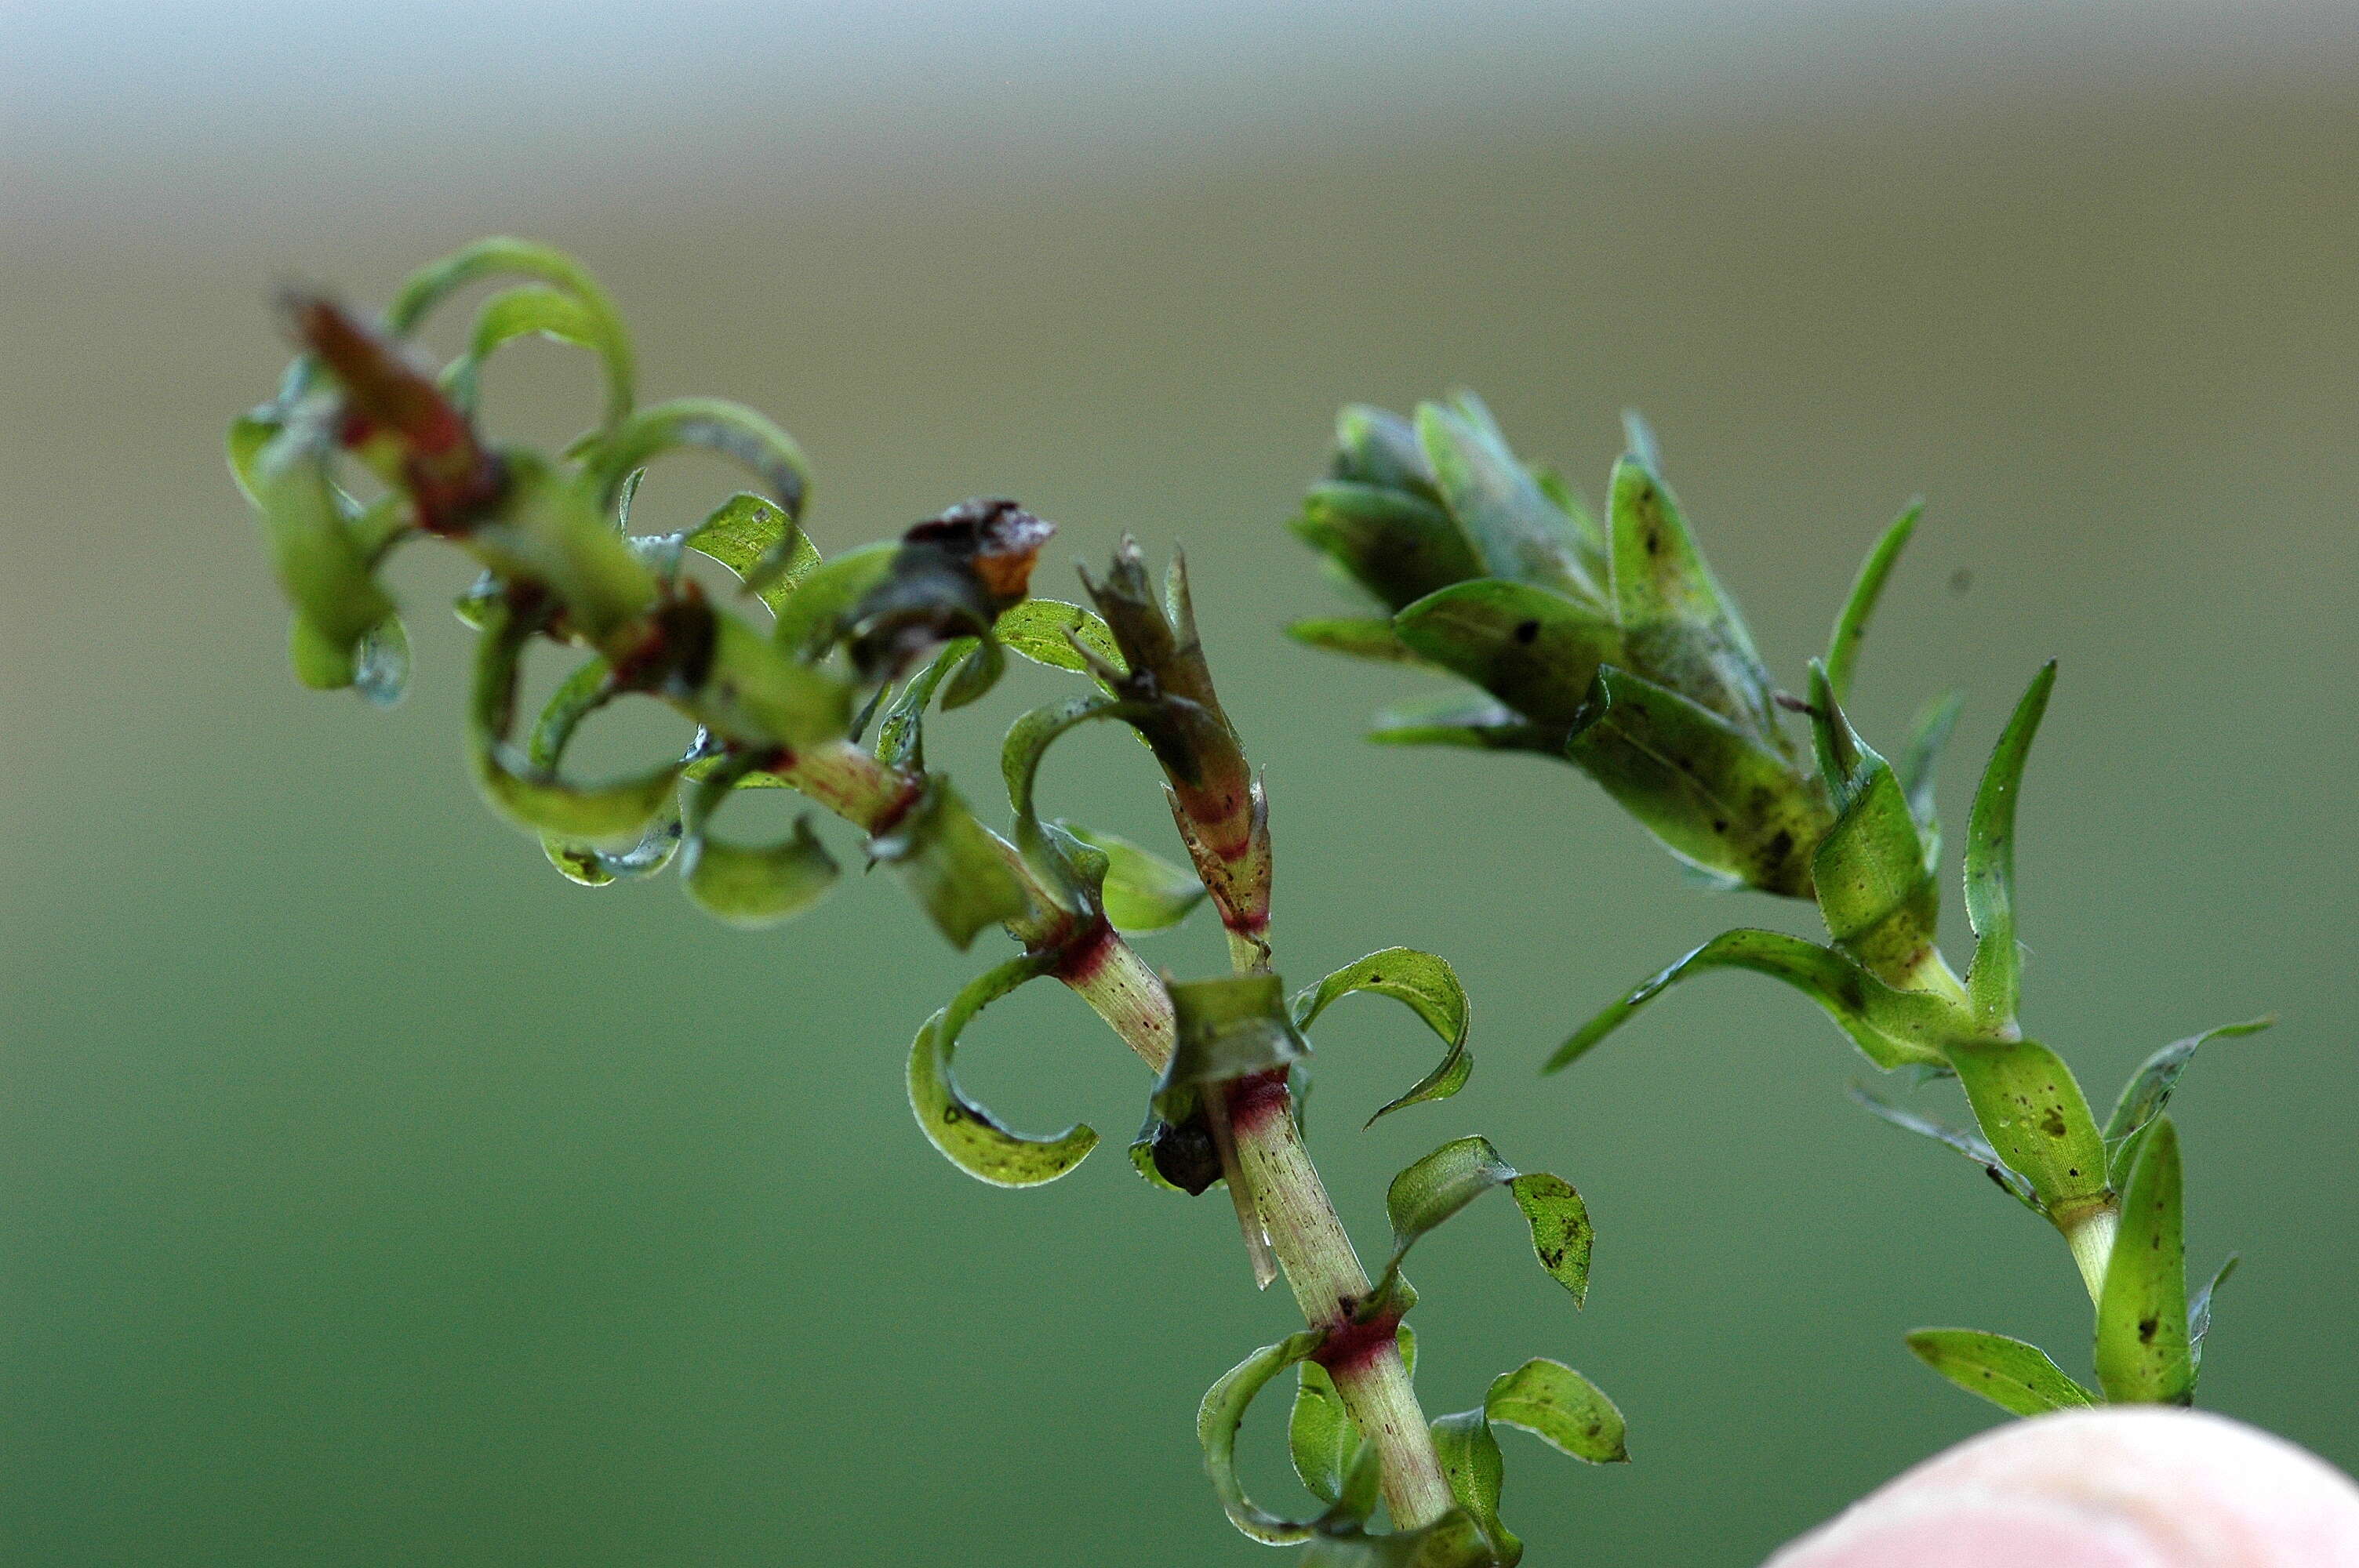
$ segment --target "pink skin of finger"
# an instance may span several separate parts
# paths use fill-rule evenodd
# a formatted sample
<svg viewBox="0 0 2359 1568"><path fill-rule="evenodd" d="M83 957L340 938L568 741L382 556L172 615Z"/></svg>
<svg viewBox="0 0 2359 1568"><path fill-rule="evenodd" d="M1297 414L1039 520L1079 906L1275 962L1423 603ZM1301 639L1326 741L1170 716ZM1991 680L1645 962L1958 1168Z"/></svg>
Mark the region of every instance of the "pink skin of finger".
<svg viewBox="0 0 2359 1568"><path fill-rule="evenodd" d="M2221 1417L2182 1411L2120 1408L2062 1412L2015 1422L1973 1439L1918 1466L1772 1557L1764 1568L2359 1568L2359 1485L2324 1461L2267 1433Z"/></svg>

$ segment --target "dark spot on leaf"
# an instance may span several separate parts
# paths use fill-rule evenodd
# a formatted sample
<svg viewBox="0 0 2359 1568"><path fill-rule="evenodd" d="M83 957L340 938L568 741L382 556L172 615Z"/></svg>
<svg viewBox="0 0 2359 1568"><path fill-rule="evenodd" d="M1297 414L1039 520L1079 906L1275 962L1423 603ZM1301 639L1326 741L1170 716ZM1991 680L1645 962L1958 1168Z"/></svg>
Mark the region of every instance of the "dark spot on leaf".
<svg viewBox="0 0 2359 1568"><path fill-rule="evenodd" d="M1512 633L1516 643L1528 646L1537 641L1540 629L1540 622L1535 619L1527 619L1518 623Z"/></svg>
<svg viewBox="0 0 2359 1568"><path fill-rule="evenodd" d="M2141 1344L2151 1343L2158 1328L2158 1318L2155 1316L2148 1316L2141 1319L2138 1325L2138 1334Z"/></svg>

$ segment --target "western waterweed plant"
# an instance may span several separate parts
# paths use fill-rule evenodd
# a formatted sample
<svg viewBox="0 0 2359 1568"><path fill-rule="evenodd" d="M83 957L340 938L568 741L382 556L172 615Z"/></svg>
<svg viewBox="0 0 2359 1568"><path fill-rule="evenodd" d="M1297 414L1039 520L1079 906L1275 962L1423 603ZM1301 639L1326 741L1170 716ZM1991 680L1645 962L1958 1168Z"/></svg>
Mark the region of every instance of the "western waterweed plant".
<svg viewBox="0 0 2359 1568"><path fill-rule="evenodd" d="M1568 762L1597 782L1705 884L1815 901L1830 939L1822 945L1766 929L1730 930L1650 978L1582 1027L1547 1062L1565 1068L1674 984L1716 968L1753 969L1812 999L1874 1064L1909 1087L1951 1078L1962 1087L1979 1131L1961 1130L1854 1085L1863 1107L1973 1159L1995 1185L2061 1232L2094 1305L2094 1391L2030 1344L1981 1330L1920 1329L1908 1342L1934 1370L2018 1415L2100 1401L2188 1404L2195 1392L2212 1294L2234 1257L2190 1298L2185 1286L2180 1142L2165 1107L2195 1050L2211 1038L2256 1032L2269 1021L2223 1026L2160 1048L2135 1073L2101 1125L2061 1057L2021 1031L2014 869L2018 792L2057 672L2041 667L2005 728L1975 795L1964 836L1965 905L1976 945L1962 979L1937 946L1941 830L1934 810L1934 763L1960 709L1954 693L1928 705L1893 764L1857 734L1842 708L1877 599L1919 517L1910 505L1869 553L1800 698L1774 687L1734 600L1718 584L1666 481L1651 433L1634 416L1601 523L1554 473L1519 461L1483 404L1464 393L1406 418L1370 407L1345 408L1329 477L1312 487L1294 527L1378 612L1296 623L1292 634L1318 647L1449 672L1479 690L1387 710L1370 740L1529 752ZM1789 711L1808 720L1802 742L1782 721Z"/></svg>
<svg viewBox="0 0 2359 1568"><path fill-rule="evenodd" d="M1479 1407L1428 1422L1414 1388L1406 1257L1419 1238L1496 1185L1509 1190L1544 1269L1580 1303L1586 1291L1593 1233L1580 1195L1555 1175L1516 1171L1480 1136L1451 1140L1398 1173L1386 1195L1393 1246L1372 1284L1308 1154L1299 1116L1310 1029L1343 997L1366 991L1403 1001L1444 1044L1440 1064L1375 1117L1454 1095L1471 1074L1469 1000L1446 961L1402 947L1372 954L1288 996L1271 965L1272 849L1266 798L1220 704L1178 557L1159 586L1128 543L1087 589L1095 610L1029 596L1030 571L1052 527L1008 501L965 502L890 540L823 557L802 528L807 467L792 439L755 411L713 398L637 404L629 340L604 293L570 259L521 241L487 240L419 272L375 324L315 294L290 293L283 308L299 351L274 399L233 425L229 450L294 613L291 658L303 683L396 701L409 676L409 641L379 570L401 544L438 537L483 567L457 611L478 632L467 750L480 792L572 881L596 887L678 867L690 899L734 925L767 927L811 905L837 877L837 862L807 816L777 843L744 843L715 826L738 790L790 788L860 832L866 860L893 867L937 930L961 950L996 925L1016 946L919 1027L905 1066L912 1112L933 1146L973 1176L1008 1188L1045 1184L1071 1171L1100 1141L1086 1125L1042 1138L1012 1131L959 1086L955 1046L979 1011L1027 981L1049 977L1081 996L1158 1076L1131 1157L1149 1184L1186 1195L1226 1185L1260 1285L1285 1275L1307 1325L1221 1377L1201 1401L1197 1428L1217 1494L1239 1530L1330 1564L1512 1565L1522 1547L1499 1519L1502 1422L1592 1463L1625 1458L1623 1419L1606 1396L1561 1362L1535 1358L1494 1380ZM1038 810L1038 771L1056 738L1094 719L1128 724L1152 750L1190 868ZM606 393L601 422L557 456L485 440L475 416L480 366L501 345L531 335L581 346L598 357ZM1082 678L1075 696L1019 716L1002 747L1011 830L988 829L923 749L928 711L971 705L996 684L1010 651ZM698 726L692 745L623 778L584 784L565 767L582 724L626 696L665 702ZM684 447L734 460L760 482L678 534L634 534L630 507L646 463ZM1238 1480L1234 1446L1248 1404L1289 1368L1297 1386L1288 1433L1294 1466L1323 1511L1288 1519L1252 1501ZM1226 930L1232 973L1179 983L1147 967L1125 934L1173 925L1208 901ZM463 353L434 374L414 362L416 330L452 294L495 277L513 283L482 301ZM579 658L528 724L518 712L524 662L549 647ZM681 569L691 551L736 574L723 603Z"/></svg>

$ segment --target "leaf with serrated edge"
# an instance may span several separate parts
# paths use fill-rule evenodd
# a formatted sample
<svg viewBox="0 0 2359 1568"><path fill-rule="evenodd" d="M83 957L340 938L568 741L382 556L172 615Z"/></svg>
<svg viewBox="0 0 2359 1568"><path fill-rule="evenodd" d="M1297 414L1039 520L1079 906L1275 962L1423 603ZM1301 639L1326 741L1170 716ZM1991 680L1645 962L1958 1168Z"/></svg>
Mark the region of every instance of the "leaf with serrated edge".
<svg viewBox="0 0 2359 1568"><path fill-rule="evenodd" d="M1879 1067L1942 1064L1940 1045L1953 1027L1952 1009L1936 998L1886 987L1850 958L1798 937L1764 930L1738 929L1715 937L1639 986L1585 1024L1549 1060L1543 1070L1552 1072L1570 1065L1669 988L1694 975L1720 968L1745 968L1782 981L1815 1001Z"/></svg>
<svg viewBox="0 0 2359 1568"><path fill-rule="evenodd" d="M1025 955L995 968L963 988L951 1006L936 1013L919 1032L908 1063L908 1084L912 1112L929 1141L959 1168L980 1180L1004 1187L1037 1186L1070 1173L1097 1145L1098 1134L1079 1123L1052 1137L1033 1140L1008 1130L988 1110L962 1096L952 1070L956 1039L967 1022L985 1006L1048 969L1047 960Z"/></svg>
<svg viewBox="0 0 2359 1568"><path fill-rule="evenodd" d="M2117 1403L2187 1404L2194 1385L2185 1282L2180 1159L2176 1128L2167 1114L2153 1119L2121 1198L2121 1220L2105 1271L2098 1303L2095 1363L2107 1399Z"/></svg>
<svg viewBox="0 0 2359 1568"><path fill-rule="evenodd" d="M2036 676L2002 733L1975 795L1969 819L1965 861L1965 897L1970 922L1979 939L1968 977L1968 988L1977 1017L1988 1027L2010 1026L2017 1016L2021 985L2014 899L2014 854L2017 802L2026 761L2052 690L2058 665L2052 659Z"/></svg>
<svg viewBox="0 0 2359 1568"><path fill-rule="evenodd" d="M1448 1048L1442 1061L1408 1091L1379 1108L1366 1124L1409 1105L1445 1098L1460 1090L1473 1066L1467 1048L1472 1006L1451 965L1437 956L1407 947L1392 947L1370 954L1337 970L1294 997L1291 1009L1296 1028L1306 1032L1331 1003L1356 991L1392 997L1413 1011Z"/></svg>
<svg viewBox="0 0 2359 1568"><path fill-rule="evenodd" d="M1914 1331L1906 1337L1909 1348L1928 1366L1963 1390L1973 1393L2018 1416L2032 1416L2058 1410L2089 1407L2097 1402L2093 1395L2059 1368L2044 1351L2024 1341L1992 1333L1966 1329L1930 1328Z"/></svg>

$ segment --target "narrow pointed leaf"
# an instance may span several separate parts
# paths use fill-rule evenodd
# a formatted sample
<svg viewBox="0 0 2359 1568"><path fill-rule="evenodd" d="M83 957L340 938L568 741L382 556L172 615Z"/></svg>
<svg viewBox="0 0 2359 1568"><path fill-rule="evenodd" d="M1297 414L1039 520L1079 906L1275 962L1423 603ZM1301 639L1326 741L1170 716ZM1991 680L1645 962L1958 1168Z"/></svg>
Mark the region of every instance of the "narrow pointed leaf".
<svg viewBox="0 0 2359 1568"><path fill-rule="evenodd" d="M2079 1086L2062 1059L2038 1041L1955 1037L1947 1044L1946 1054L1972 1104L1976 1121L2003 1163L2026 1178L2043 1210L2060 1224L2104 1199L2109 1190L2104 1146Z"/></svg>
<svg viewBox="0 0 2359 1568"><path fill-rule="evenodd" d="M1519 750L1549 756L1560 755L1560 733L1529 722L1486 694L1451 693L1440 697L1391 704L1378 712L1365 739L1373 743L1389 745L1438 745L1485 750Z"/></svg>
<svg viewBox="0 0 2359 1568"><path fill-rule="evenodd" d="M876 860L894 865L939 930L955 947L964 950L982 928L1021 916L1030 907L1026 892L1002 856L1003 846L976 821L946 776L929 774L919 798L890 830L870 839L869 851Z"/></svg>
<svg viewBox="0 0 2359 1568"><path fill-rule="evenodd" d="M1462 394L1457 407L1420 405L1415 420L1419 441L1448 510L1490 576L1565 590L1593 602L1599 598L1595 586L1585 579L1578 565L1566 521L1500 438L1486 411Z"/></svg>
<svg viewBox="0 0 2359 1568"><path fill-rule="evenodd" d="M1492 1381L1483 1406L1489 1421L1529 1432L1567 1455L1592 1464L1623 1463L1628 1460L1625 1421L1614 1401L1578 1371L1548 1358L1536 1358Z"/></svg>
<svg viewBox="0 0 2359 1568"><path fill-rule="evenodd" d="M1940 1143L1976 1162L2004 1190L2036 1211L2039 1206L2028 1180L2007 1167L1986 1140L1880 1098L1855 1082L1849 1087L1849 1094L1856 1103L1892 1124Z"/></svg>
<svg viewBox="0 0 2359 1568"><path fill-rule="evenodd" d="M1726 719L1650 680L1610 665L1600 667L1566 752L1680 860L1766 891L1790 896L1809 896L1811 854L1832 822L1815 784L1797 773L1781 756Z"/></svg>
<svg viewBox="0 0 2359 1568"><path fill-rule="evenodd" d="M2231 1252L2212 1278L2190 1297L2189 1304L2189 1344L2191 1372L2200 1372L2205 1342L2211 1323L2212 1303L2218 1289L2234 1273L2240 1262L2240 1255Z"/></svg>
<svg viewBox="0 0 2359 1568"><path fill-rule="evenodd" d="M1297 1029L1307 1032L1324 1009L1345 995L1364 991L1390 997L1407 1005L1443 1042L1447 1051L1440 1063L1407 1092L1377 1109L1367 1124L1408 1105L1445 1098L1458 1092L1471 1074L1473 1064L1467 1043L1471 1023L1471 1002L1449 963L1433 955L1405 947L1393 947L1371 954L1334 972L1292 999L1292 1017Z"/></svg>
<svg viewBox="0 0 2359 1568"><path fill-rule="evenodd" d="M1759 736L1777 730L1769 681L1739 611L1713 576L1671 492L1650 464L1627 456L1616 463L1612 477L1609 512L1614 613L1624 631L1629 664L1650 678Z"/></svg>
<svg viewBox="0 0 2359 1568"><path fill-rule="evenodd" d="M1938 759L1952 731L1963 702L1963 692L1952 691L1928 702L1916 716L1911 727L1910 737L1897 771L1912 810L1923 828L1927 841L1929 867L1938 868L1940 835L1935 793Z"/></svg>
<svg viewBox="0 0 2359 1568"><path fill-rule="evenodd" d="M2012 1023L2018 1008L2021 958L2017 948L2014 885L2014 856L2018 794L2026 762L2052 690L2057 667L2053 659L2042 667L2014 711L1995 748L1976 793L1969 819L1965 862L1966 903L1970 922L1979 939L1967 981L1977 1016L1989 1025Z"/></svg>
<svg viewBox="0 0 2359 1568"><path fill-rule="evenodd" d="M1117 835L1087 829L1066 821L1056 825L1106 857L1107 866L1101 891L1104 914L1118 932L1137 933L1158 931L1176 925L1208 896L1205 887L1192 871L1180 867Z"/></svg>
<svg viewBox="0 0 2359 1568"><path fill-rule="evenodd" d="M1430 1423L1430 1434L1446 1482L1458 1503L1488 1543L1493 1562L1500 1568L1513 1568L1523 1557L1523 1544L1501 1521L1499 1511L1505 1465L1499 1447L1483 1409L1442 1416Z"/></svg>
<svg viewBox="0 0 2359 1568"><path fill-rule="evenodd" d="M2019 1416L2033 1416L2052 1411L2088 1407L2097 1402L2093 1395L2060 1368L2045 1352L2026 1342L1995 1334L1964 1329L1931 1328L1914 1331L1906 1337L1909 1348L1930 1368L1960 1388Z"/></svg>
<svg viewBox="0 0 2359 1568"><path fill-rule="evenodd" d="M2213 1039L2245 1037L2265 1031L2276 1022L2274 1014L2216 1027L2161 1047L2147 1059L2125 1084L2103 1131L2108 1144L2117 1143L2138 1130L2167 1107L2179 1079L2200 1048Z"/></svg>
<svg viewBox="0 0 2359 1568"><path fill-rule="evenodd" d="M1611 580L1610 558L1606 539L1593 512L1561 475L1543 465L1526 465L1536 483L1566 521L1573 539L1575 555L1587 579L1603 585Z"/></svg>
<svg viewBox="0 0 2359 1568"><path fill-rule="evenodd" d="M1324 1338L1324 1330L1309 1329L1257 1351L1213 1384L1200 1405L1197 1432L1217 1495L1231 1522L1246 1536L1270 1545L1291 1544L1310 1540L1314 1532L1311 1523L1284 1519L1251 1501L1236 1471L1235 1443L1246 1410L1262 1389L1282 1370L1307 1358Z"/></svg>
<svg viewBox="0 0 2359 1568"><path fill-rule="evenodd" d="M1912 502L1885 533L1864 561L1833 628L1824 663L1828 679L1837 700L1847 700L1859 652L1884 589L1922 514L1922 499Z"/></svg>
<svg viewBox="0 0 2359 1568"><path fill-rule="evenodd" d="M1875 1065L1884 1068L1943 1063L1940 1046L1952 1028L1951 1009L1934 997L1886 987L1850 958L1799 938L1765 930L1739 929L1717 936L1639 986L1586 1024L1551 1056L1544 1070L1553 1072L1570 1065L1669 988L1692 976L1722 968L1745 968L1781 981L1815 1000Z"/></svg>
<svg viewBox="0 0 2359 1568"><path fill-rule="evenodd" d="M982 1181L1004 1187L1027 1187L1052 1182L1071 1171L1097 1145L1097 1133L1078 1124L1053 1137L1035 1139L1014 1133L961 1091L952 1068L957 1040L966 1024L985 1006L1047 970L1048 961L1027 954L999 966L964 987L951 1006L938 1012L919 1030L909 1058L908 1082L912 1112L930 1142L958 1167Z"/></svg>
<svg viewBox="0 0 2359 1568"><path fill-rule="evenodd" d="M2166 1114L2152 1121L2123 1195L2121 1222L2104 1276L2098 1306L2095 1361L2100 1381L2109 1400L2118 1403L2187 1404L2195 1380L2184 1273L2181 1174L2178 1135Z"/></svg>
<svg viewBox="0 0 2359 1568"><path fill-rule="evenodd" d="M1400 638L1388 617L1347 617L1297 621L1285 628L1288 636L1308 646L1340 654L1382 662L1414 665L1427 662Z"/></svg>

